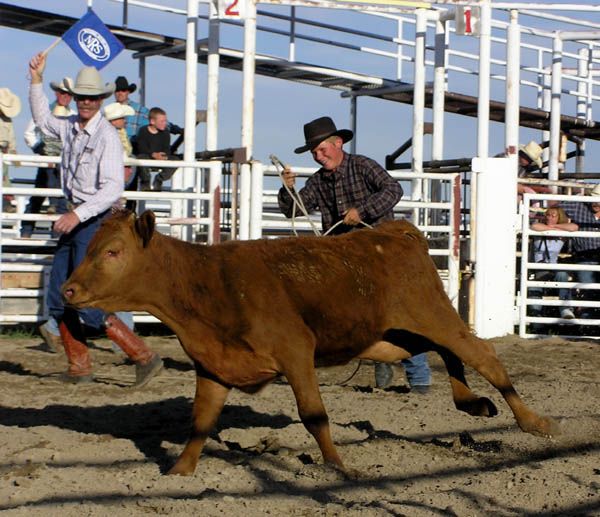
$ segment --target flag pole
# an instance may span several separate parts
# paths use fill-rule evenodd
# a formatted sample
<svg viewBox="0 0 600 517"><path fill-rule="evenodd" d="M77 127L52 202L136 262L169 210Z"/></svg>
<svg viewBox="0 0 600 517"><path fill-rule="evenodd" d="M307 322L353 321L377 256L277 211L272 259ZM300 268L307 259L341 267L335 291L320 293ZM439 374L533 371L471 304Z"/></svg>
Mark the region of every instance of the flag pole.
<svg viewBox="0 0 600 517"><path fill-rule="evenodd" d="M46 50L44 50L42 54L45 56L55 47L59 44L62 39L62 37L58 37Z"/></svg>

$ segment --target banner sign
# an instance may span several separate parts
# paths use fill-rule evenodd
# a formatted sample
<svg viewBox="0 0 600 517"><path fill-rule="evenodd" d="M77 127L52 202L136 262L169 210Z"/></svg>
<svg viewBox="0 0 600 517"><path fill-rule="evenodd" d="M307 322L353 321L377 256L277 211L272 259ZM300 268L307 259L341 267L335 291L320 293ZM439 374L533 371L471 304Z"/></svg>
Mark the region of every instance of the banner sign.
<svg viewBox="0 0 600 517"><path fill-rule="evenodd" d="M85 16L84 16L65 33L62 38L69 46L82 62L87 66L93 66L99 70L105 66L111 61L123 50L124 46L112 33L95 13L90 9Z"/></svg>

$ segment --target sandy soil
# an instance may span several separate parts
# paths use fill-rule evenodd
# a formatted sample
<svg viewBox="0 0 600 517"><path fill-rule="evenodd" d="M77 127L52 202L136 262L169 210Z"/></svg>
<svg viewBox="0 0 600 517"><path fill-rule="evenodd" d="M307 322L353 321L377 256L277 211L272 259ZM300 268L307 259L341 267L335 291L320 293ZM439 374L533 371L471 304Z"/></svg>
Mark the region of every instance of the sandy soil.
<svg viewBox="0 0 600 517"><path fill-rule="evenodd" d="M334 439L347 466L359 470L359 479L349 481L323 465L315 443L299 422L291 390L284 380L272 384L256 396L233 392L193 477L164 476L186 441L194 387L194 371L174 337L154 337L147 340L163 357L167 368L143 390L136 391L126 388L133 381L133 367L110 350L108 340L96 340L92 352L97 380L89 386L68 386L57 381L57 374L65 368L65 357L43 351L39 339L0 339L2 354L0 362L0 511L7 515L105 516L110 515L290 515L294 516L389 515L426 516L600 515L600 345L592 342L526 341L512 336L496 341L496 347L519 392L531 407L559 420L564 434L549 440L521 433L497 391L471 370L468 378L477 392L491 396L501 413L492 419L473 418L454 409L444 368L437 356L431 355L434 385L427 396L407 393L401 368L397 368L396 385L388 390L373 389L373 367L364 363L353 378L343 385L358 364L320 370L322 395L329 412Z"/></svg>

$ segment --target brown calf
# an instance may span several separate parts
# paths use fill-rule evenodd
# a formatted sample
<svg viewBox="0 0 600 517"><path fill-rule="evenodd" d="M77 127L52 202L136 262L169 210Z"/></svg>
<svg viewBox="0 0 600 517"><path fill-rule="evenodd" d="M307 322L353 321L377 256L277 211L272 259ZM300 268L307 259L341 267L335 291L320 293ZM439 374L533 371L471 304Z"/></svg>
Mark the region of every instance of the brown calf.
<svg viewBox="0 0 600 517"><path fill-rule="evenodd" d="M428 253L427 243L419 231L407 221L397 221L331 238L312 237L233 242L211 246L194 245L165 236L154 230L154 214L147 211L138 219L132 214L118 214L105 222L90 244L86 258L63 286L63 294L68 303L77 307L98 307L106 311L143 310L153 314L173 330L196 367L197 377L191 437L170 473L192 475L206 439L218 419L231 387L253 393L280 375L285 375L294 393L302 422L318 443L325 461L343 470L343 466L330 435L328 419L320 394L314 366L343 364L356 357L391 363L424 351L437 351L447 367L456 408L476 416L493 416L498 412L490 399L473 394L465 380L463 363L474 368L502 393L522 431L548 436L559 431L553 420L538 416L523 404L490 344L473 336L452 307Z"/></svg>

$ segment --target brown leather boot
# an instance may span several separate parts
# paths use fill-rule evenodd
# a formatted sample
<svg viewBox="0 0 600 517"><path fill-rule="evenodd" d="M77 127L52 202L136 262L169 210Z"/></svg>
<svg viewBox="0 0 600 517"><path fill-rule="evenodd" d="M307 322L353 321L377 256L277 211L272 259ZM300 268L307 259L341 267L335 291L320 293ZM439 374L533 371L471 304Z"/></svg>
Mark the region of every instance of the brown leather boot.
<svg viewBox="0 0 600 517"><path fill-rule="evenodd" d="M86 346L82 328L75 312L75 318L65 315L65 319L60 323L59 328L60 333L69 364L67 372L61 377L63 381L77 384L90 382L93 380L92 371L92 365L87 346Z"/></svg>
<svg viewBox="0 0 600 517"><path fill-rule="evenodd" d="M147 347L143 340L134 333L114 314L110 314L105 318L106 332L107 336L120 347L131 360L135 362L136 366L136 380L132 387L138 388L147 384L163 367L163 362L159 356Z"/></svg>

